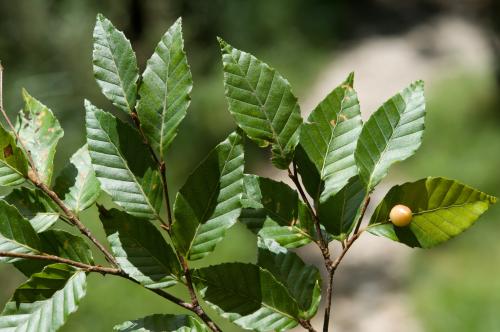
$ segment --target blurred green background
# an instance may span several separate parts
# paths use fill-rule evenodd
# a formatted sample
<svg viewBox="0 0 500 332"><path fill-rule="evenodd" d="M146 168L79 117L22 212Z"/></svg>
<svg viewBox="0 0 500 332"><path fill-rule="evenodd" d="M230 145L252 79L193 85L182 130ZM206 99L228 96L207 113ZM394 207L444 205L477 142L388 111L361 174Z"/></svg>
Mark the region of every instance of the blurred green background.
<svg viewBox="0 0 500 332"><path fill-rule="evenodd" d="M370 52L374 41L406 41L426 66L421 73L404 52L399 55L391 51L391 56L404 58L410 64L407 69L417 73L410 79L427 78L428 117L424 143L418 154L394 169L398 179L414 179L432 174L455 178L500 197L500 131L499 44L500 6L496 1L394 0L333 1L323 0L252 0L169 0L80 1L76 0L0 0L0 58L5 69L4 82L5 107L12 116L21 108L20 90L24 87L53 110L66 132L57 152L56 170L61 170L73 152L85 142L83 99L87 98L109 111L113 108L100 93L92 74L92 31L96 14L103 13L131 39L142 68L161 36L177 17L182 16L186 47L193 74L194 85L192 105L168 158L171 189L177 189L203 156L235 126L224 101L220 56L215 38L218 34L237 47L251 52L278 69L290 81L300 101L305 101L304 114L318 101L313 92L335 86L321 86L328 67L338 68L345 75L365 60L386 55ZM497 205L474 227L463 236L432 251L416 251L411 256L404 292L409 298L409 307L422 331L500 331L500 242L500 209ZM123 280L92 275L86 297L78 313L72 316L64 331L107 331L121 321L153 313L178 311L175 307ZM254 260L255 238L242 226L236 225L211 256L199 264L221 261ZM372 86L361 85L360 96L364 116L375 110L363 106L364 99L383 101L410 81L381 96L372 96L376 84L382 86L389 85L384 74L391 70L390 66L373 68ZM9 266L0 266L0 304L4 304L23 277ZM453 48L443 55L439 40L431 38L440 22L448 22L451 16L453 24L443 35L444 39L457 39L462 48ZM268 174L268 156L250 145L247 170ZM91 228L103 238L95 212L92 208L83 216ZM461 59L447 66L436 60L450 55ZM367 50L363 59L350 56L360 49ZM239 331L236 327L226 323L225 331ZM419 31L415 45L408 42L414 39L415 31ZM332 74L336 84L343 79ZM344 320L360 318L337 317ZM466 26L468 30L456 28Z"/></svg>

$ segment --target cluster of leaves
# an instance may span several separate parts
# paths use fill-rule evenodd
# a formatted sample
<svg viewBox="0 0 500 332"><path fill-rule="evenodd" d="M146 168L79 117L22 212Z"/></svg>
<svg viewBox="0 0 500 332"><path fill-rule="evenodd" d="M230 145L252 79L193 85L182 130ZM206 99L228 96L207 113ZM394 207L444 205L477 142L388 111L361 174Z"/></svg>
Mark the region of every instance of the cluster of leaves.
<svg viewBox="0 0 500 332"><path fill-rule="evenodd" d="M392 164L410 157L420 147L424 126L425 105L422 81L415 82L388 100L363 125L352 73L316 107L305 122L289 82L274 69L250 54L239 50L220 39L227 102L238 128L213 149L189 177L177 194L171 210L165 166L169 148L189 107L192 79L183 44L180 20L174 23L161 39L141 76L130 41L100 14L95 25L93 61L95 78L103 93L116 108L129 116L126 123L85 100L87 143L73 155L68 166L52 181L54 153L63 132L53 112L24 91L25 108L9 131L0 126L0 185L15 188L0 201L0 261L12 264L27 276L28 280L18 288L0 316L0 329L20 331L54 331L63 325L85 294L87 273L96 272L124 277L191 311L195 316L158 314L116 325L118 331L220 331L198 303L200 299L222 316L244 329L262 331L283 331L299 325L314 332L310 320L319 308L322 282L317 268L304 262L291 249L314 243L320 248L330 277L326 298L329 305L333 273L352 243L365 231L416 247L428 248L444 242L471 226L495 198L452 180L441 178L428 178L392 188L377 208L366 228L360 227L371 193L384 177ZM209 255L236 222L242 222L258 236L258 258L255 264L232 262L192 269L189 263ZM287 172L297 189L282 182L244 173L245 138L264 148L270 146L273 166ZM116 206L110 210L98 205L100 218L112 253L95 239L79 218L81 212L96 204L100 195L108 195ZM395 204L405 204L415 213L412 223L406 227L395 227L389 221L389 212ZM165 290L176 284L185 285L192 297L185 302ZM95 265L91 249L86 238L101 251L111 266ZM327 246L332 241L341 241L344 250L335 261ZM82 237L56 227L61 222L77 227Z"/></svg>

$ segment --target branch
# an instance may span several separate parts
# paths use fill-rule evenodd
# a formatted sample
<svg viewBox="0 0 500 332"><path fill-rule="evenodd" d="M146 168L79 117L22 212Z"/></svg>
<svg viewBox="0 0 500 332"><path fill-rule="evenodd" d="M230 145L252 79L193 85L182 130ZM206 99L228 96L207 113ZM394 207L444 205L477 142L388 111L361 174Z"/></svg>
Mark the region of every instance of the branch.
<svg viewBox="0 0 500 332"><path fill-rule="evenodd" d="M305 329L310 332L317 332L312 325L310 321L311 320L300 320L299 322L301 326Z"/></svg>
<svg viewBox="0 0 500 332"><path fill-rule="evenodd" d="M120 269L91 265L72 260L57 256L43 253L41 254L27 254L10 252L0 251L0 257L7 257L27 259L40 260L50 261L69 265L80 268L88 272L97 272L103 274L122 275L123 273Z"/></svg>

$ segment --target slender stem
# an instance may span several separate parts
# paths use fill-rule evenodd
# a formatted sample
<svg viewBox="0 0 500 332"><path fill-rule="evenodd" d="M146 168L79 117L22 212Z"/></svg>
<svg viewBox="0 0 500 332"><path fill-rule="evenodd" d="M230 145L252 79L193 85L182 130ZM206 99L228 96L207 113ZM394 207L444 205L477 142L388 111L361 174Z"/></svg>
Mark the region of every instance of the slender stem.
<svg viewBox="0 0 500 332"><path fill-rule="evenodd" d="M312 325L310 321L311 320L300 320L299 322L301 326L305 329L310 332L316 332L316 331Z"/></svg>
<svg viewBox="0 0 500 332"><path fill-rule="evenodd" d="M171 227L172 223L172 212L170 202L168 186L166 176L166 166L164 161L161 161L159 166L160 170L163 187L164 194L166 203L167 217L167 225L168 229Z"/></svg>
<svg viewBox="0 0 500 332"><path fill-rule="evenodd" d="M117 268L113 268L91 265L72 260L57 256L43 253L41 254L27 254L10 252L0 251L0 257L7 257L38 260L43 260L61 263L77 267L82 269L88 272L97 272L103 274L122 275L123 272Z"/></svg>

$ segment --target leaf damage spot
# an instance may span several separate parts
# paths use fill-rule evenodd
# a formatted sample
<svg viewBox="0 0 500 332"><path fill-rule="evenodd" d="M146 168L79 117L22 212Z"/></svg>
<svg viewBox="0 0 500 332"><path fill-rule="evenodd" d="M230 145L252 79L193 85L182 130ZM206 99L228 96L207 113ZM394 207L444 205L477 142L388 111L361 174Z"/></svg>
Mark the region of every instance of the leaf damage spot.
<svg viewBox="0 0 500 332"><path fill-rule="evenodd" d="M11 145L10 144L6 146L3 150L4 158L8 158L13 155L13 149Z"/></svg>

